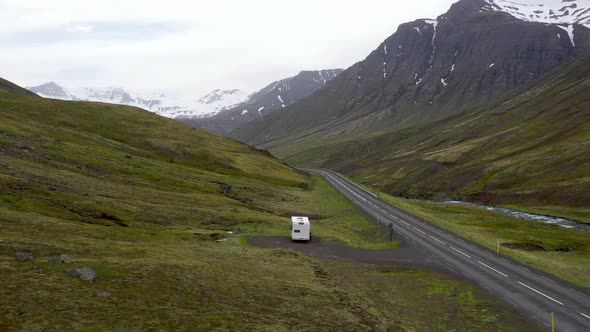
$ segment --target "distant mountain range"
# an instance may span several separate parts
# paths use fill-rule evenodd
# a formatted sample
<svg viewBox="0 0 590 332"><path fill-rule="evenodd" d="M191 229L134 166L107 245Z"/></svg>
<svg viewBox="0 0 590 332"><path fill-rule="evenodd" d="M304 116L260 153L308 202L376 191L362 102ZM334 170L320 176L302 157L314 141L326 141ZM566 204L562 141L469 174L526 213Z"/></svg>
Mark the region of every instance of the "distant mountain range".
<svg viewBox="0 0 590 332"><path fill-rule="evenodd" d="M225 109L230 108L248 99L249 94L238 89L228 90L215 90L208 94L196 100L190 100L186 101L175 98L163 93L153 93L149 94L135 93L123 88L117 87L90 87L66 88L54 82L26 88L42 97L64 100L79 101L89 101L118 104L133 106L142 108L168 118L177 118L210 117Z"/></svg>
<svg viewBox="0 0 590 332"><path fill-rule="evenodd" d="M223 110L209 117L194 118L190 119L186 118L180 120L194 127L203 129L220 134L228 135L243 124L280 110L312 94L323 87L343 71L342 69L328 69L330 70L308 71L302 71L298 75L273 82L264 88L250 96L244 101L232 107Z"/></svg>
<svg viewBox="0 0 590 332"><path fill-rule="evenodd" d="M228 134L243 123L260 117L290 105L312 94L343 71L342 69L332 69L317 71L303 71L296 76L276 81L256 93L251 94L238 89L231 89L227 90L217 89L195 100L175 98L165 93L139 93L120 87L87 87L67 88L55 82L51 82L26 88L32 92L42 97L62 100L77 101L89 101L127 105L141 108L165 117L178 119L192 126L223 134Z"/></svg>

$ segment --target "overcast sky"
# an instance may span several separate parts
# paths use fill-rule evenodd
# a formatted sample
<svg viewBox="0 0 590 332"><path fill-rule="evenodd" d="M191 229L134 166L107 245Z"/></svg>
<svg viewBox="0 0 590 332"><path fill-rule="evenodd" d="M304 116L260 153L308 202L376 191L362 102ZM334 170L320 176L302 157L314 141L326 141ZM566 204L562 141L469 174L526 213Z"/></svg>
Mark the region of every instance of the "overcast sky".
<svg viewBox="0 0 590 332"><path fill-rule="evenodd" d="M295 1L261 0L158 1L144 0L0 0L0 46L0 76L24 86L54 81L70 86L121 86L136 91L144 90L174 92L196 98L216 88L237 88L253 92L276 80L297 74L300 70L345 68L363 59L386 38L395 32L399 24L419 18L433 18L447 11L454 0L425 0L413 1L379 0L346 1L340 0L299 0Z"/></svg>

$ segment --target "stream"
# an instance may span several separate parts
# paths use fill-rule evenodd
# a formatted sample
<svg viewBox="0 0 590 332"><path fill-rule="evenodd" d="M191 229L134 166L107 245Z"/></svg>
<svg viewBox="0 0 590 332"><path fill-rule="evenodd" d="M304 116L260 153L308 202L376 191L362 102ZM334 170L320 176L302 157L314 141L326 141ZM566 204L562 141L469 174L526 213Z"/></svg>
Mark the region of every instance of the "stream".
<svg viewBox="0 0 590 332"><path fill-rule="evenodd" d="M577 222L561 218L547 216L528 213L520 211L504 208L489 206L481 205L467 202L457 201L446 201L438 204L447 204L462 205L466 206L475 207L502 214L512 217L520 219L529 220L550 224L556 225L561 227L580 230L590 232L590 225Z"/></svg>

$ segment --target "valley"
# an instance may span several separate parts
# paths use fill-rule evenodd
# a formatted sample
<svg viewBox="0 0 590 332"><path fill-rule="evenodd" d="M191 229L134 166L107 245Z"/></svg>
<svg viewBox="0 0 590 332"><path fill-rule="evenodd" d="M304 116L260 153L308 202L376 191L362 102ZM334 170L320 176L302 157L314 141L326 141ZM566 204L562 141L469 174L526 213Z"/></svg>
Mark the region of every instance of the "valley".
<svg viewBox="0 0 590 332"><path fill-rule="evenodd" d="M0 291L0 331L584 331L590 328L590 28L590 0L444 0L410 4L368 2L362 6L341 1L337 7L321 2L268 3L220 2L121 3L47 4L34 0L26 4L0 3L7 24L0 31L7 50L0 60L7 77L19 84L0 78Z"/></svg>
<svg viewBox="0 0 590 332"><path fill-rule="evenodd" d="M513 309L473 285L443 273L389 266L380 267L312 258L286 250L267 250L249 246L245 240L250 236L284 235L289 214L304 213L317 220L316 234L328 243L374 250L395 249L400 243L390 242L387 233L339 195L319 177L308 177L278 162L265 153L230 140L203 132L131 107L80 102L53 101L0 91L0 109L4 120L0 126L1 201L0 270L5 285L0 292L0 326L5 330L70 329L116 330L121 329L266 329L314 329L365 330L408 329L436 326L467 330L537 328ZM65 272L72 267L86 267L96 271L97 279L92 284L72 277ZM62 254L70 256L73 262L55 265L47 261L52 256ZM24 251L36 256L33 262L18 262L13 255ZM442 301L457 309L450 311L436 303ZM323 310L306 313L304 309L312 307ZM367 285L384 285L382 289L367 288Z"/></svg>

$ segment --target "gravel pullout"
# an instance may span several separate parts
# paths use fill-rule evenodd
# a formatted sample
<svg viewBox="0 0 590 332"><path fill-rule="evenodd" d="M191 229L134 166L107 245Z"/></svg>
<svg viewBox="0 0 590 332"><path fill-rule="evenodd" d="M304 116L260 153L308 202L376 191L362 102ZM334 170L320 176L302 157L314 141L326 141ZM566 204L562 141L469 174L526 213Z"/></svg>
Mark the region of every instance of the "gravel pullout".
<svg viewBox="0 0 590 332"><path fill-rule="evenodd" d="M334 260L370 264L426 269L435 271L456 274L451 269L437 262L434 258L423 253L416 248L404 245L397 249L385 250L370 250L360 249L338 245L331 243L322 243L321 239L317 237L308 242L294 242L288 237L271 236L273 237L252 237L248 239L249 244L263 248L276 249L290 249L306 255L329 260Z"/></svg>

